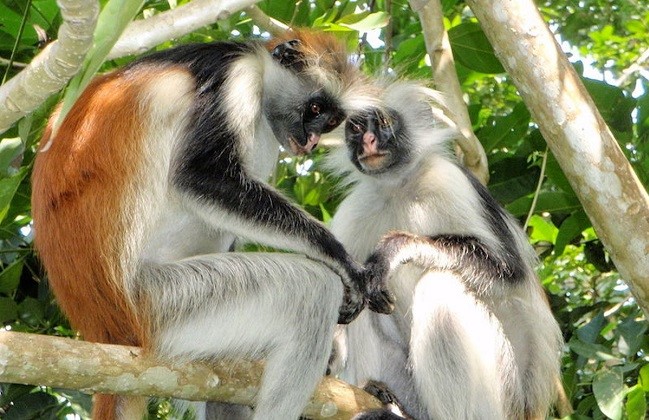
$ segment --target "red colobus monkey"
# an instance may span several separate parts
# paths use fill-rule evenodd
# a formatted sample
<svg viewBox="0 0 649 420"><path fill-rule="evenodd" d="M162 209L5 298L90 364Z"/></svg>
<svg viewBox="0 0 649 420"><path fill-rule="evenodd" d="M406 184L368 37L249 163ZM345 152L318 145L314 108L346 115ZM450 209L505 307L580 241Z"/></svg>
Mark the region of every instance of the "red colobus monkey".
<svg viewBox="0 0 649 420"><path fill-rule="evenodd" d="M348 61L344 49L329 36L299 32L290 34L296 40L275 40L268 44L223 42L186 45L144 57L121 69L94 79L58 128L53 129L56 113L48 125L34 167L32 201L36 248L46 269L57 301L76 329L89 341L142 346L163 357L207 359L222 356L259 356L268 359L256 403L255 419L297 419L325 369L331 337L337 318L346 323L360 311L366 302L360 291L366 274L325 227L282 197L264 182L277 162L279 144L300 155L314 149L321 134L336 128L363 89L362 79ZM94 419L136 418L122 399L106 395L95 398ZM226 253L237 236L308 255Z"/></svg>
<svg viewBox="0 0 649 420"><path fill-rule="evenodd" d="M412 84L398 83L388 87L383 95L383 106L349 116L346 125L346 147L332 154L332 165L346 175L346 181L354 186L335 214L331 229L355 258L362 260L369 258L366 266L377 274L387 273L387 283L370 283L368 295L386 289L396 297L394 312L388 316L365 311L347 327L346 345L347 357L342 379L360 385L369 380L382 382L396 397L408 414L417 419L521 419L544 418L554 399L562 341L560 331L534 273L535 255L523 231L474 177L455 162L448 146L453 131L439 127L430 104L434 92ZM388 412L363 414L357 418L379 419L402 418Z"/></svg>

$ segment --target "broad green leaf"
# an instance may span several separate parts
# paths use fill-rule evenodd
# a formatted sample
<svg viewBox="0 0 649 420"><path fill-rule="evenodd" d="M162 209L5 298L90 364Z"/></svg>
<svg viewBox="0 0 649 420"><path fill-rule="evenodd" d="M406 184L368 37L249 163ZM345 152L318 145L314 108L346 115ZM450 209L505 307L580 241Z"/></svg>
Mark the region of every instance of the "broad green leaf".
<svg viewBox="0 0 649 420"><path fill-rule="evenodd" d="M8 322L16 320L18 316L18 306L16 302L12 298L6 297L0 297L0 323Z"/></svg>
<svg viewBox="0 0 649 420"><path fill-rule="evenodd" d="M19 258L4 269L0 274L0 293L9 294L13 293L16 289L20 281L20 277L22 272L24 260L21 258Z"/></svg>
<svg viewBox="0 0 649 420"><path fill-rule="evenodd" d="M589 79L582 79L590 95L593 99L598 109L610 127L620 132L630 132L633 124L632 116L632 112L636 105L636 100L625 95L623 90L618 87L610 85L602 81Z"/></svg>
<svg viewBox="0 0 649 420"><path fill-rule="evenodd" d="M9 209L12 200L21 182L28 172L27 168L23 167L18 173L7 178L0 179L0 222L3 221Z"/></svg>
<svg viewBox="0 0 649 420"><path fill-rule="evenodd" d="M514 107L510 114L502 117L496 117L492 119L491 123L480 130L477 134L486 151L488 152L498 147L511 146L516 145L527 132L529 128L530 114L523 102L519 102Z"/></svg>
<svg viewBox="0 0 649 420"><path fill-rule="evenodd" d="M586 343L573 336L568 343L569 348L574 352L579 355L588 358L604 361L617 361L618 359L611 354L611 350L605 346L598 344Z"/></svg>
<svg viewBox="0 0 649 420"><path fill-rule="evenodd" d="M467 22L451 28L448 32L449 37L455 59L468 68L482 73L491 74L503 73L504 69L495 55L492 47L483 32L479 24L471 22Z"/></svg>
<svg viewBox="0 0 649 420"><path fill-rule="evenodd" d="M552 223L537 215L533 215L530 220L528 228L531 228L530 239L534 242L545 242L554 243L558 230Z"/></svg>
<svg viewBox="0 0 649 420"><path fill-rule="evenodd" d="M647 330L647 322L643 321L639 322L632 318L628 318L619 323L617 328L621 336L618 346L621 353L630 357L634 356L641 348L645 339L645 334Z"/></svg>
<svg viewBox="0 0 649 420"><path fill-rule="evenodd" d="M364 16L362 15L364 14L348 15L338 20L337 24L353 29L360 32L366 32L375 29L381 28L386 26L390 18L389 14L382 12L378 12L374 13L369 13Z"/></svg>
<svg viewBox="0 0 649 420"><path fill-rule="evenodd" d="M591 222L586 214L583 210L577 210L564 220L559 227L559 232L556 239L554 250L557 256L563 254L565 247L581 234L581 232L591 226Z"/></svg>
<svg viewBox="0 0 649 420"><path fill-rule="evenodd" d="M13 10L9 8L2 2L0 2L0 30L11 37L12 41L16 39L23 18L22 14L17 13ZM21 45L33 45L38 41L38 37L35 31L31 25L27 24L24 29L21 40ZM13 41L9 44L12 45Z"/></svg>
<svg viewBox="0 0 649 420"><path fill-rule="evenodd" d="M37 326L43 322L45 313L44 302L38 300L30 297L26 297L18 306L19 314L21 320L29 325L33 327Z"/></svg>
<svg viewBox="0 0 649 420"><path fill-rule="evenodd" d="M627 394L627 400L625 406L626 416L628 420L645 420L647 412L647 407L646 394L642 387L637 385L631 388Z"/></svg>
<svg viewBox="0 0 649 420"><path fill-rule="evenodd" d="M607 321L602 312L598 312L597 315L592 318L590 322L581 327L577 331L577 335L582 342L587 343L594 343L602 330L607 323Z"/></svg>
<svg viewBox="0 0 649 420"><path fill-rule="evenodd" d="M641 384L644 391L649 393L649 364L646 364L640 369L639 374L639 381Z"/></svg>
<svg viewBox="0 0 649 420"><path fill-rule="evenodd" d="M548 212L552 213L557 212L570 213L581 208L581 206L577 198L572 194L562 192L546 191L540 193L536 205L535 212ZM509 212L518 217L526 215L529 210L532 203L532 197L524 197L507 205L506 207Z"/></svg>
<svg viewBox="0 0 649 420"><path fill-rule="evenodd" d="M623 381L623 375L615 370L606 369L597 373L593 381L593 392L597 401L598 406L602 412L608 417L614 420L618 420L622 418L624 405L623 402L626 391Z"/></svg>
<svg viewBox="0 0 649 420"><path fill-rule="evenodd" d="M296 2L284 1L269 1L265 2L261 2L259 5L262 10L268 15L274 18L284 22L289 22L291 19L296 6Z"/></svg>

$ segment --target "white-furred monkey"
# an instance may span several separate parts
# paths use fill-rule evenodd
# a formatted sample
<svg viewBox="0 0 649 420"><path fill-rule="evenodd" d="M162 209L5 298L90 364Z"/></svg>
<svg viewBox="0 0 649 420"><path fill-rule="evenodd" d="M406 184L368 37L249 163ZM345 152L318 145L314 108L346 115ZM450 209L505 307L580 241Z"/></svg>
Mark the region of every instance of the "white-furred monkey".
<svg viewBox="0 0 649 420"><path fill-rule="evenodd" d="M347 327L346 345L348 354L342 379L361 385L369 380L383 382L409 414L416 419L520 419L543 418L553 402L562 341L560 331L533 270L536 259L523 231L471 174L457 164L448 146L454 132L440 124L430 103L438 94L423 87L403 82L390 85L382 96L383 106L349 116L346 125L346 146L331 154L331 163L353 186L335 214L332 230L353 256L360 260L368 258L366 267L378 274L389 273L387 284L370 282L368 294L376 293L385 288L396 296L395 309L390 316L365 311ZM364 414L358 418L398 418L385 411Z"/></svg>
<svg viewBox="0 0 649 420"><path fill-rule="evenodd" d="M362 94L363 83L338 42L326 35L300 32L289 34L291 41L280 39L264 44L224 42L186 45L144 57L124 68L99 77L90 84L57 130L53 130L54 115L45 133L33 172L33 213L36 248L49 275L49 281L60 306L83 337L91 341L142 346L163 357L208 359L221 356L267 357L267 364L256 402L255 419L296 419L325 369L333 329L339 316L346 323L361 310L366 301L360 290L366 273L323 226L264 183L276 163L280 144L298 154L311 151L322 134L338 126L347 111ZM98 395L94 408L94 419L134 418L125 399ZM237 236L308 255L226 253Z"/></svg>

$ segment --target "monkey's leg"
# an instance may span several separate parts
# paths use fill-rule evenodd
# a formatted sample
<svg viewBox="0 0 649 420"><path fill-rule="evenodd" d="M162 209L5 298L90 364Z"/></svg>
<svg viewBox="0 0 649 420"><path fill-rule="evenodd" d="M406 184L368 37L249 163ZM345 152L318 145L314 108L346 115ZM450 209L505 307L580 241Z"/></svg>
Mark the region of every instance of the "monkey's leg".
<svg viewBox="0 0 649 420"><path fill-rule="evenodd" d="M157 349L162 356L192 359L249 357L266 358L266 366L256 400L254 420L284 420L297 419L326 369L330 346L342 298L342 285L339 277L323 265L298 255L284 254L226 253L198 257L163 265L144 268L141 277L151 296L158 296L158 300L152 304L161 327Z"/></svg>
<svg viewBox="0 0 649 420"><path fill-rule="evenodd" d="M500 373L516 371L509 364L512 358L507 351L502 351L506 344L497 320L467 291L458 277L451 273L430 271L422 276L415 289L412 310L413 321L410 344L412 368L418 393L431 418L448 419L500 420L508 417L503 409L504 389Z"/></svg>

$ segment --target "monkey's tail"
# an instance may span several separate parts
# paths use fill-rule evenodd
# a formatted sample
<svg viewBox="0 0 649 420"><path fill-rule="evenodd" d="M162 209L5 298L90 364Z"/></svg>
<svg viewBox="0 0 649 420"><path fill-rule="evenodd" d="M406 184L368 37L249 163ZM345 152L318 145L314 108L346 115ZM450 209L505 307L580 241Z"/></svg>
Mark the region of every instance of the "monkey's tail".
<svg viewBox="0 0 649 420"><path fill-rule="evenodd" d="M137 396L121 396L109 394L95 394L93 398L93 411L92 416L93 420L137 420L145 418L148 400L147 397Z"/></svg>

